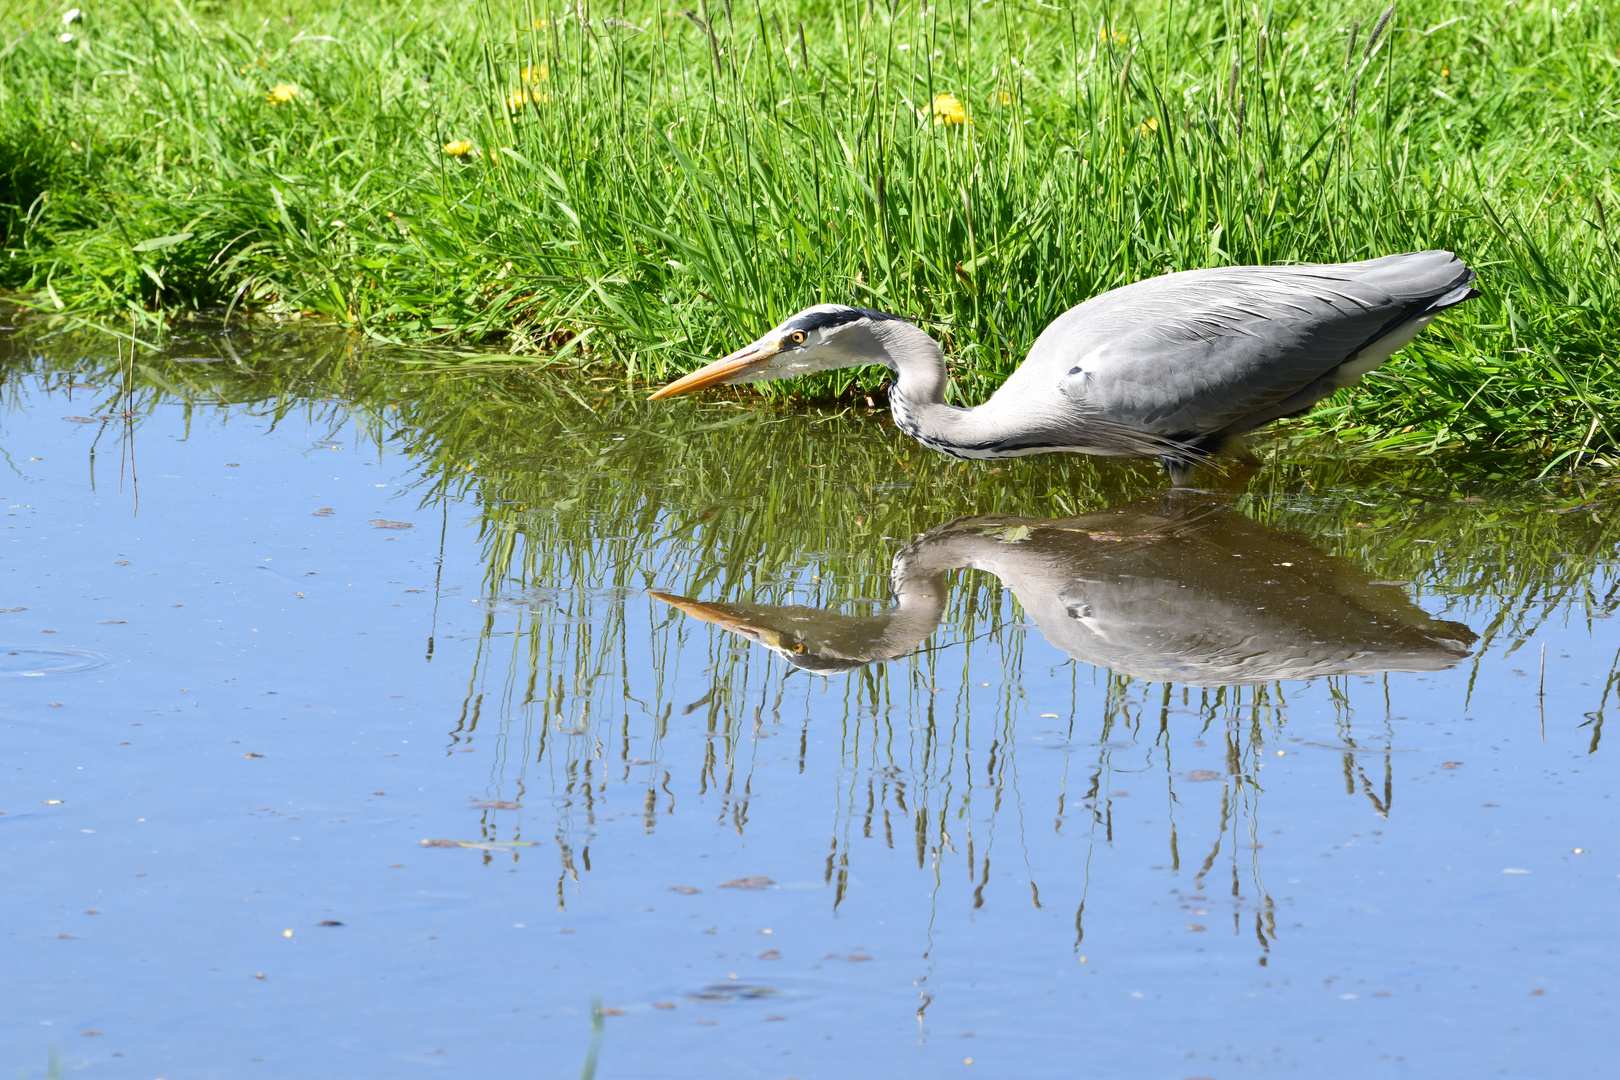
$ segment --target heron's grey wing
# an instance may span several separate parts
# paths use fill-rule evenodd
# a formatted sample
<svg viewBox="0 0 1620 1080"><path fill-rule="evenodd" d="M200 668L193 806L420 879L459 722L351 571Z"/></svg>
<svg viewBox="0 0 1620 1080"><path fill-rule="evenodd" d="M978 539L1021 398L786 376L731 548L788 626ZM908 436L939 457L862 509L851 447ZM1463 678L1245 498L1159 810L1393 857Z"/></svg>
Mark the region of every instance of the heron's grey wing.
<svg viewBox="0 0 1620 1080"><path fill-rule="evenodd" d="M1094 298L1061 315L1039 338L1026 361L997 395L1012 403L1042 402L1043 423L1056 429L1100 421L1167 438L1187 440L1206 434L1238 432L1302 409L1355 380L1390 354L1378 345L1400 347L1438 311L1471 296L1472 272L1450 252L1430 250L1355 263L1311 266L1237 267L1189 271L1148 279Z"/></svg>

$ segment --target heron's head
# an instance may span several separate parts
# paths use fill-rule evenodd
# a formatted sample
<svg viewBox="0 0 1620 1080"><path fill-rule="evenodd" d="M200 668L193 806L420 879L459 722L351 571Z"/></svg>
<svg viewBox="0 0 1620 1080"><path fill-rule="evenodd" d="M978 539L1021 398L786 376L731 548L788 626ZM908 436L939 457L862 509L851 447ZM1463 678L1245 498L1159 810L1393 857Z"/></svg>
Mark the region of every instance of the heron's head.
<svg viewBox="0 0 1620 1080"><path fill-rule="evenodd" d="M663 387L650 396L655 399L686 394L718 384L731 384L792 377L834 368L891 363L879 333L873 331L879 323L905 321L896 316L869 309L833 304L821 304L798 312L750 344Z"/></svg>

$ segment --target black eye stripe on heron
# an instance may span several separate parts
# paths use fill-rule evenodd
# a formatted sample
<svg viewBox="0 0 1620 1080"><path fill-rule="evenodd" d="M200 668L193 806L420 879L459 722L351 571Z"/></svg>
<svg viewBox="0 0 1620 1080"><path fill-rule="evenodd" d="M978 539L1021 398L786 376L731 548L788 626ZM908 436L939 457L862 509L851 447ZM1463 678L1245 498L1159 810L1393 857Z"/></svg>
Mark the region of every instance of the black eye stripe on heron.
<svg viewBox="0 0 1620 1080"><path fill-rule="evenodd" d="M864 318L875 321L890 320L904 321L902 317L874 310L848 306L829 307L828 309L810 309L795 316L786 322L786 329L790 332L810 332L840 327Z"/></svg>
<svg viewBox="0 0 1620 1080"><path fill-rule="evenodd" d="M819 305L791 317L779 330L658 390L653 397L675 396L712 385L785 377L844 367L881 363L897 373L888 395L895 425L927 447L962 458L1004 458L1051 452L1159 458L1178 487L1189 483L1194 467L1223 452L1242 455L1236 439L1273 421L1300 414L1339 389L1353 385L1406 345L1443 310L1476 296L1474 272L1448 251L1423 251L1345 264L1208 268L1148 278L1092 298L1059 316L1040 335L1021 364L987 402L968 409L945 404L946 371L941 344L903 317L853 306Z"/></svg>

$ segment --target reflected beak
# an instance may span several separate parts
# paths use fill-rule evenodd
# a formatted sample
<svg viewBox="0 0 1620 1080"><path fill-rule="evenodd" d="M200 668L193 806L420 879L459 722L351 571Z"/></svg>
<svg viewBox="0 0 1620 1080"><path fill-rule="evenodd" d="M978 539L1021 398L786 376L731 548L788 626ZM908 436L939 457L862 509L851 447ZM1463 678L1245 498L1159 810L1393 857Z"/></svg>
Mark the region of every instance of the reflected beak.
<svg viewBox="0 0 1620 1080"><path fill-rule="evenodd" d="M806 651L804 644L767 624L759 614L744 614L738 607L696 601L655 590L649 590L649 595L671 605L687 615L772 649L787 652L802 653Z"/></svg>
<svg viewBox="0 0 1620 1080"><path fill-rule="evenodd" d="M671 605L685 614L705 622L719 626L723 629L737 634L757 634L761 628L756 624L750 622L725 605L697 601L655 590L649 590L649 595Z"/></svg>
<svg viewBox="0 0 1620 1080"><path fill-rule="evenodd" d="M776 344L755 342L667 385L650 395L650 401L694 392L714 385L733 381L750 369L769 360L778 354L780 347Z"/></svg>

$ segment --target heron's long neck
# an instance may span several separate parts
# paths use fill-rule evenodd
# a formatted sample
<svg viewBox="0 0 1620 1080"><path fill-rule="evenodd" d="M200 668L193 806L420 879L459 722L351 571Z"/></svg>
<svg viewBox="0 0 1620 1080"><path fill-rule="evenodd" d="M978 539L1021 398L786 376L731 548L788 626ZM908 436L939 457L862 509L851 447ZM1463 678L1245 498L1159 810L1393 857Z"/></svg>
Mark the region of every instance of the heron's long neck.
<svg viewBox="0 0 1620 1080"><path fill-rule="evenodd" d="M972 453L995 440L987 406L964 408L944 404L947 375L943 354L939 343L910 323L897 320L876 324L872 329L886 355L883 360L897 375L889 394L891 410L897 428L931 448L951 452Z"/></svg>

